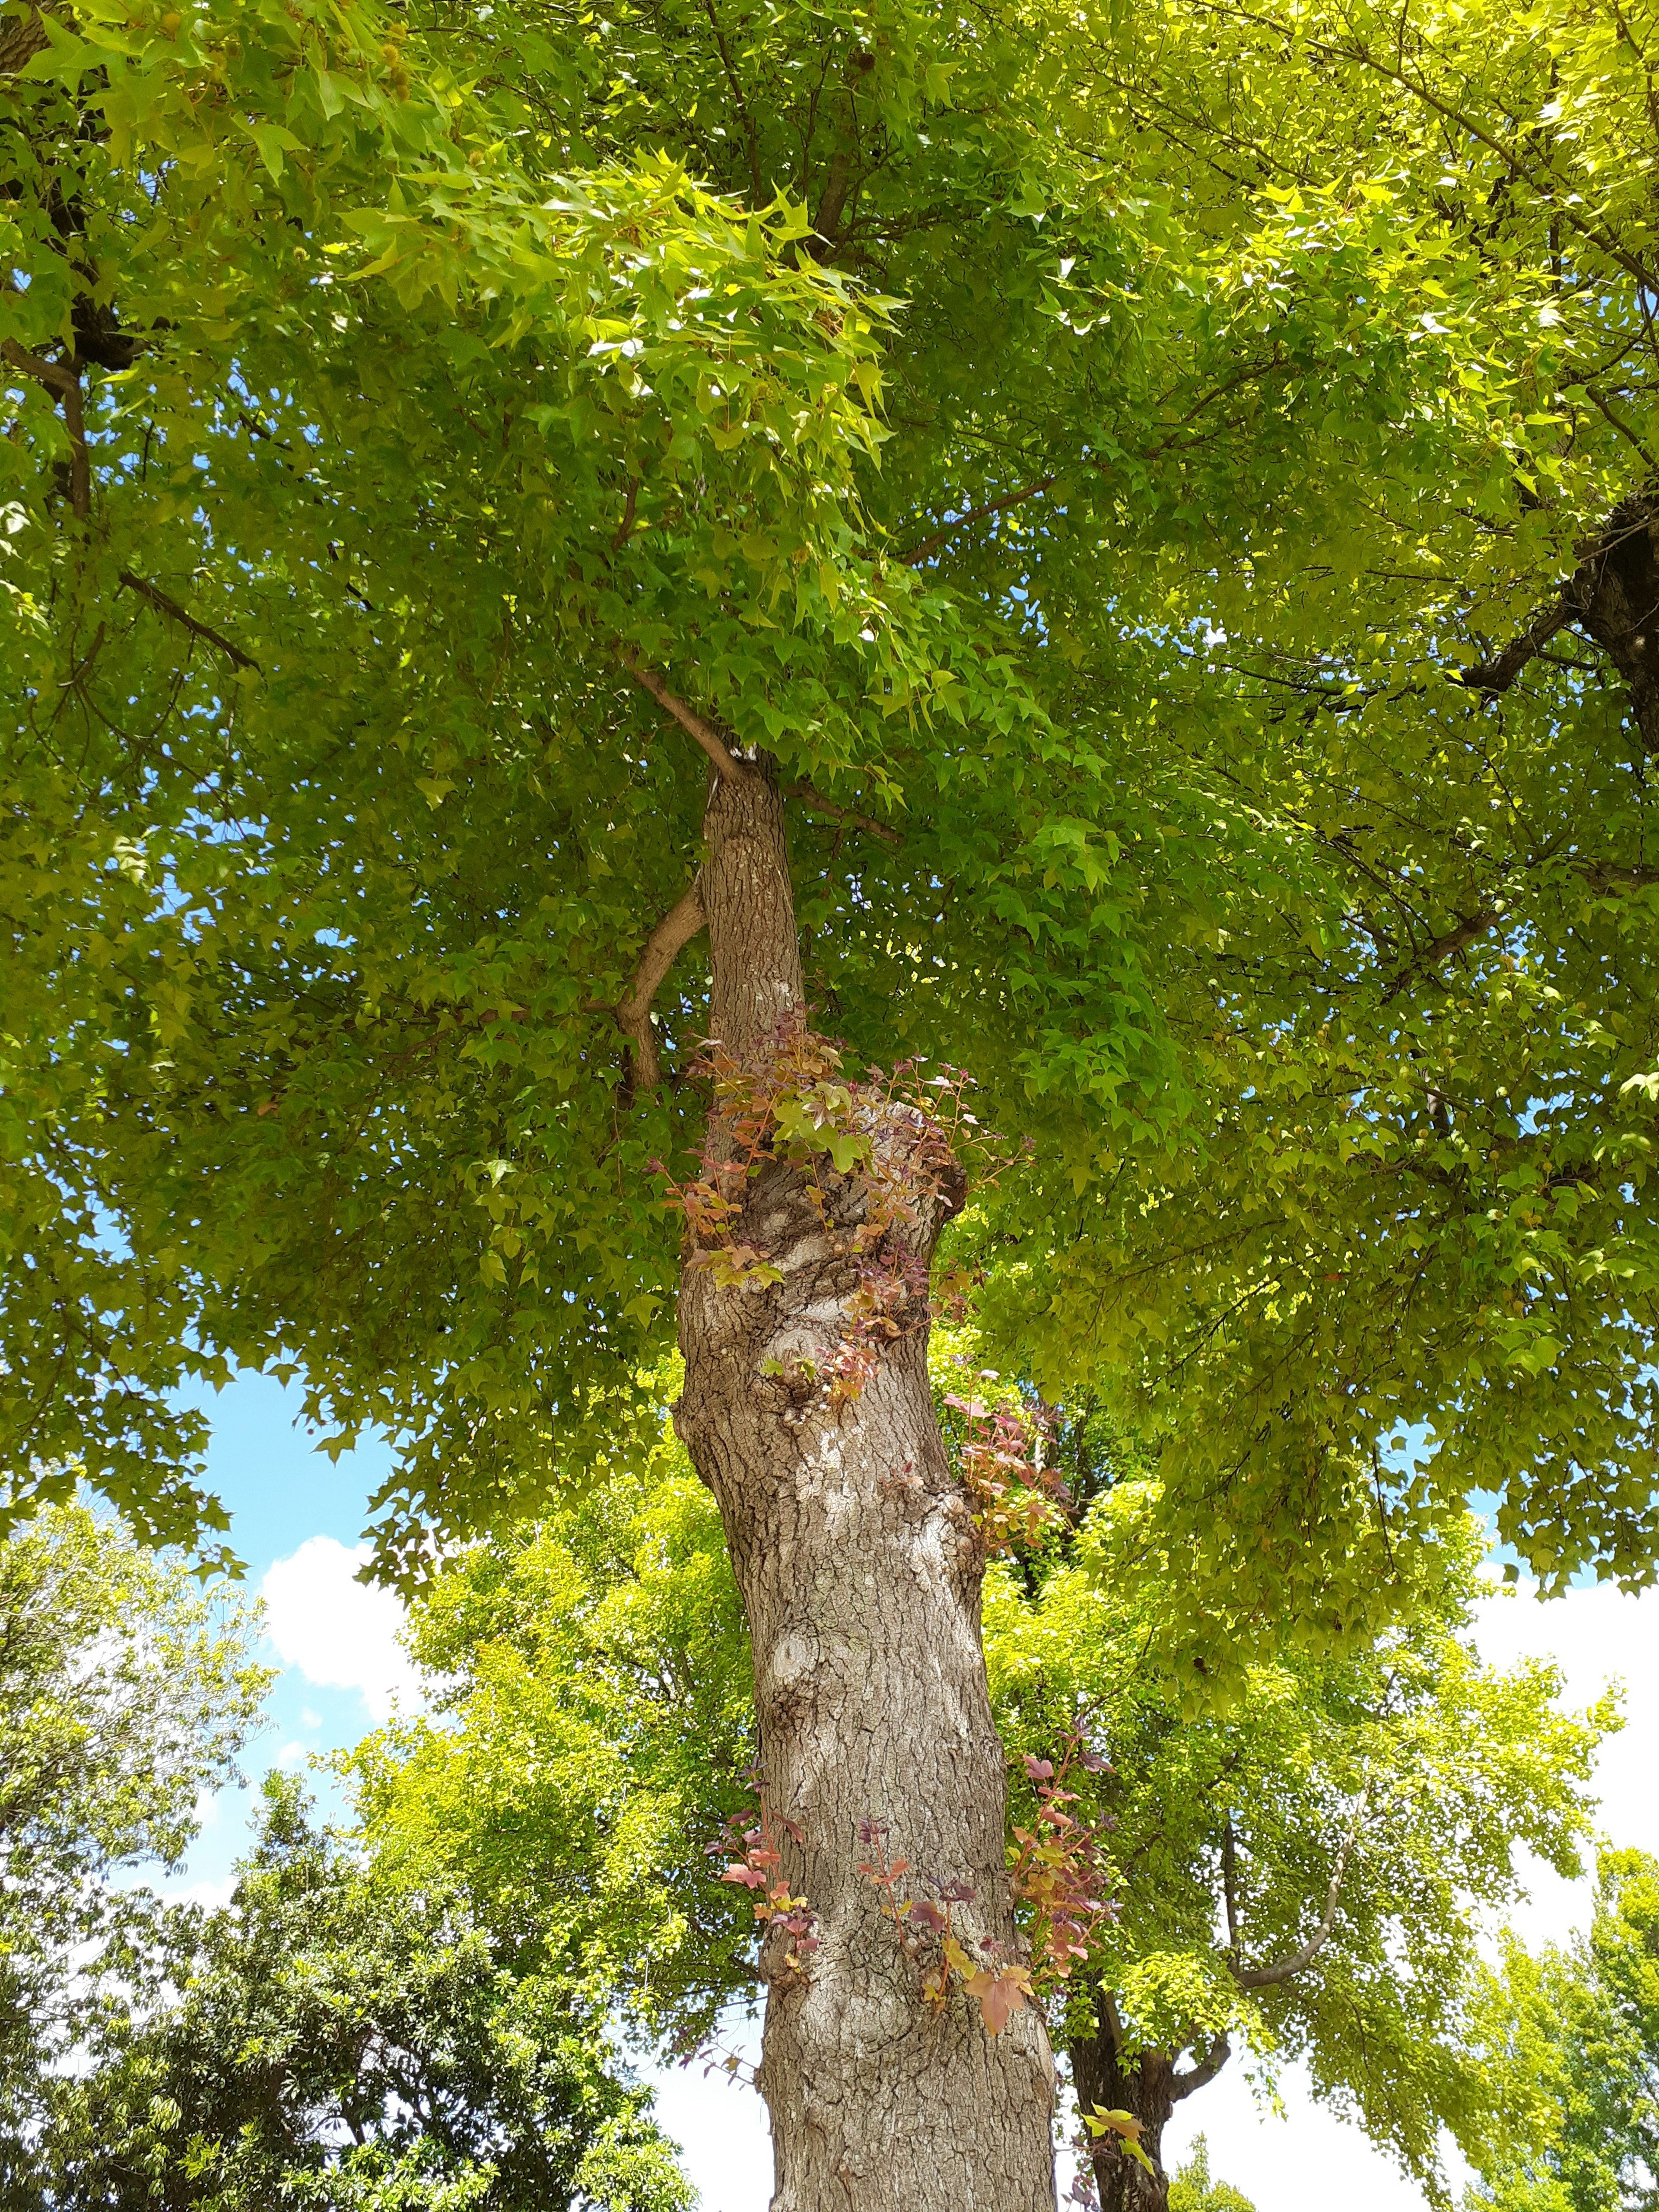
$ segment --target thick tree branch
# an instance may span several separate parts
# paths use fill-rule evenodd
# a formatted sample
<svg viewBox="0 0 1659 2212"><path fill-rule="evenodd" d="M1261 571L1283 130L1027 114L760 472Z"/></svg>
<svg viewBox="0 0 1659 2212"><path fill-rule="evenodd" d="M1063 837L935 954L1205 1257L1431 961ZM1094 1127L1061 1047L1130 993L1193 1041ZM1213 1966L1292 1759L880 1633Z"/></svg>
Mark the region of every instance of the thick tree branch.
<svg viewBox="0 0 1659 2212"><path fill-rule="evenodd" d="M1242 1988L1252 1990L1276 1986L1295 1977L1310 1965L1328 1941L1333 1930L1341 1886L1368 1808L1371 1787L1369 1783L1362 1790L1334 1869L1322 1917L1312 1936L1294 1952L1269 1967L1242 1968L1229 1961L1235 1979Z"/></svg>
<svg viewBox="0 0 1659 2212"><path fill-rule="evenodd" d="M1495 926L1503 917L1496 909L1481 909L1460 921L1454 928L1434 940L1401 970L1382 994L1385 1002L1398 994L1414 975L1431 969L1467 947Z"/></svg>
<svg viewBox="0 0 1659 2212"><path fill-rule="evenodd" d="M222 652L236 667L259 672L259 664L212 627L201 622L153 584L124 569L118 574L118 585L134 591L169 619Z"/></svg>
<svg viewBox="0 0 1659 2212"><path fill-rule="evenodd" d="M901 847L902 840L899 833L869 817L845 808L826 799L807 782L798 782L788 787L785 794L810 811L818 811L835 820L860 830L895 848Z"/></svg>
<svg viewBox="0 0 1659 2212"><path fill-rule="evenodd" d="M1171 2102L1179 2102L1213 2080L1229 2061L1231 2055L1230 2039L1224 2034L1216 2038L1201 2061L1187 2073L1173 2072L1169 2081Z"/></svg>
<svg viewBox="0 0 1659 2212"><path fill-rule="evenodd" d="M618 648L618 658L629 674L680 724L706 753L723 781L738 784L747 780L748 770L736 759L714 728L665 684L661 678L643 665L630 647Z"/></svg>
<svg viewBox="0 0 1659 2212"><path fill-rule="evenodd" d="M1659 868L1638 866L1619 866L1601 862L1581 861L1577 864L1577 871L1591 889L1602 893L1616 890L1639 890L1659 885Z"/></svg>
<svg viewBox="0 0 1659 2212"><path fill-rule="evenodd" d="M661 1077L649 1012L656 993L681 949L705 926L706 917L700 883L695 880L683 897L654 928L647 940L629 994L614 1009L617 1024L632 1044L634 1055L632 1083L635 1091L655 1089Z"/></svg>
<svg viewBox="0 0 1659 2212"><path fill-rule="evenodd" d="M1493 659L1458 671L1455 680L1466 687L1489 695L1498 695L1510 689L1525 666L1539 653L1543 647L1572 619L1572 611L1564 595L1534 617L1532 623Z"/></svg>
<svg viewBox="0 0 1659 2212"><path fill-rule="evenodd" d="M50 361L32 353L10 338L0 340L0 355L9 365L16 368L61 397L72 388L78 388L78 378L75 372L65 365Z"/></svg>

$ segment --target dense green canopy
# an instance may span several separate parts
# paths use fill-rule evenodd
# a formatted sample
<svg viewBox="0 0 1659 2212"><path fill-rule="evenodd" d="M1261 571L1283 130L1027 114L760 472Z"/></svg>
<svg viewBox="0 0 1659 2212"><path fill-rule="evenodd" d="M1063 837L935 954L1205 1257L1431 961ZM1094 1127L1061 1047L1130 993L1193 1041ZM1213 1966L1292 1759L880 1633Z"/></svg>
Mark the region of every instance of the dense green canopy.
<svg viewBox="0 0 1659 2212"><path fill-rule="evenodd" d="M687 1142L693 1091L630 1092L615 1019L650 927L694 875L703 767L687 733L773 751L787 783L810 991L856 1053L969 1064L992 1122L1033 1144L970 1223L1003 1334L1051 1391L1095 1384L1164 1419L1165 1498L1195 1530L1194 1639L1315 1602L1338 1632L1372 1616L1398 1547L1479 1485L1533 1570L1650 1571L1655 1059L1643 647L1603 603L1647 542L1652 129L1641 40L1613 7L1240 9L1074 10L522 6L456 19L330 0L89 0L16 23L5 102L6 632L3 1423L14 1498L61 1491L76 1462L149 1528L181 1536L201 1521L198 1419L174 1410L179 1376L293 1360L333 1437L381 1424L401 1453L381 1527L386 1559L417 1568L428 1530L470 1528L622 1449L667 1322L676 1244L649 1164ZM671 1078L706 1024L706 983L689 950L658 1006ZM1430 1423L1440 1449L1414 1483L1373 1457L1395 1424ZM1581 640L1541 635L1565 581Z"/></svg>
<svg viewBox="0 0 1659 2212"><path fill-rule="evenodd" d="M249 1657L254 1620L222 1590L204 1593L179 1560L161 1561L78 1505L46 1512L29 1528L0 1543L0 2205L39 2203L33 2152L53 2087L102 2004L88 1960L118 1954L154 1901L131 1885L136 1873L177 1869L199 1831L203 1797L234 1778L236 1753L255 1728L270 1674Z"/></svg>
<svg viewBox="0 0 1659 2212"><path fill-rule="evenodd" d="M271 1775L256 1838L223 1909L173 1906L146 1928L142 1985L106 2006L72 2074L46 2082L47 2114L32 2160L28 2204L85 2212L265 2212L275 2203L325 2206L343 2212L523 2212L556 2206L591 2212L687 2212L692 2196L667 2143L646 2118L642 2092L624 2088L607 2069L604 2026L562 1982L538 1975L517 1948L492 1942L470 1915L465 1898L440 1888L399 1889L317 1827L298 1782Z"/></svg>
<svg viewBox="0 0 1659 2212"><path fill-rule="evenodd" d="M1601 1856L1595 1913L1588 1932L1533 1956L1512 1936L1505 1941L1501 1972L1490 1976L1482 2019L1488 2062L1517 2117L1480 2172L1468 2203L1481 2212L1600 2212L1602 2206L1650 2207L1659 2189L1659 1865L1644 1851L1607 1849Z"/></svg>

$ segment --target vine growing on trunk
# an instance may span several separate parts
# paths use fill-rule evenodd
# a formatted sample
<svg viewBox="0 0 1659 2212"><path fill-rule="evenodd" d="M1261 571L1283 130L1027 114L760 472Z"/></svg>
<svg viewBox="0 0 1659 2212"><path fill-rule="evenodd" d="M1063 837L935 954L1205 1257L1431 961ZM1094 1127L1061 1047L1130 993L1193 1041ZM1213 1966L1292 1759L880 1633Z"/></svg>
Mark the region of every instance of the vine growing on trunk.
<svg viewBox="0 0 1659 2212"><path fill-rule="evenodd" d="M1096 1923L1115 1916L1116 1904L1106 1893L1110 1873L1096 1830L1069 1810L1078 1796L1063 1786L1073 1764L1096 1774L1111 1771L1075 1728L1062 1746L1060 1764L1024 1754L1024 1767L1037 1794L1038 1811L1031 1827L1013 1830L1015 1852L1010 1871L1014 1894L1029 1911L1029 1964L1008 1957L995 1942L981 1942L977 1959L967 1949L953 1921L953 1907L974 1902L975 1892L964 1885L925 1881L903 1857L889 1857L886 1826L867 1818L860 1823L859 1839L869 1853L857 1870L880 1893L882 1914L893 1922L902 1952L917 1966L924 2002L939 2009L947 2003L953 1982L979 2003L987 2033L995 2035L1020 2007L1060 1988L1088 1954ZM910 1883L933 1893L912 1895Z"/></svg>
<svg viewBox="0 0 1659 2212"><path fill-rule="evenodd" d="M986 1179L994 1179L1010 1155L1000 1137L981 1127L965 1102L971 1079L950 1068L927 1076L914 1059L887 1071L871 1066L861 1080L846 1073L842 1048L791 1014L754 1051L735 1052L711 1038L689 1071L711 1085L708 1132L694 1176L678 1182L659 1161L652 1168L667 1182L668 1202L684 1218L692 1248L690 1266L707 1269L719 1286L758 1291L783 1279L778 1255L742 1237L748 1183L771 1161L795 1165L832 1257L852 1260L856 1273L838 1343L820 1368L805 1358L768 1365L806 1398L822 1394L832 1407L854 1400L874 1374L885 1348L942 1310L960 1316L964 1291L955 1280L934 1290L925 1261L904 1247L903 1232L918 1227L930 1203L960 1204L966 1154ZM836 1203L852 1176L861 1185L863 1206L851 1210Z"/></svg>
<svg viewBox="0 0 1659 2212"><path fill-rule="evenodd" d="M1059 1468L1049 1454L1059 1418L1054 1409L1041 1402L991 1406L976 1398L947 1392L943 1401L951 1419L944 1426L986 1551L991 1556L1020 1548L1035 1549L1070 1521L1070 1498ZM1000 1378L983 1370L981 1379L991 1382Z"/></svg>
<svg viewBox="0 0 1659 2212"><path fill-rule="evenodd" d="M804 1832L797 1821L773 1813L752 1768L744 1776L756 1796L757 1810L752 1815L742 1812L730 1816L716 1841L705 1848L709 1856L729 1860L719 1879L756 1893L752 1909L763 1936L775 1929L786 1939L780 1960L785 1972L803 1974L819 1946L815 1917L805 1895L793 1894L781 1873L781 1839L786 1836L798 1845L804 1842Z"/></svg>
<svg viewBox="0 0 1659 2212"><path fill-rule="evenodd" d="M859 1871L882 1896L881 1911L894 1923L901 1951L918 1969L924 2003L941 2010L948 2001L953 1979L979 2004L986 2032L994 2037L1025 2003L1034 1987L1030 1968L1007 1955L994 1940L980 1943L983 1957L976 1960L965 1948L953 1925L953 1907L973 1903L975 1893L968 1885L929 1883L933 1897L910 1895L904 1881L920 1880L905 1857L889 1858L886 1826L866 1817L859 1825L859 1838L872 1856L859 1863Z"/></svg>

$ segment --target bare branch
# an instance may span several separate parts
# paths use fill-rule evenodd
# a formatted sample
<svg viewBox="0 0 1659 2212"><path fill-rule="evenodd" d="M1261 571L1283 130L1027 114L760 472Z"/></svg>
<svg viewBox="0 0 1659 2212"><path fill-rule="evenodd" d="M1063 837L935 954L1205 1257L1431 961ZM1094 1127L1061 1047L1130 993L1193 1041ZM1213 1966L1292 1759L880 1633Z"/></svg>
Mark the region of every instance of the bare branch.
<svg viewBox="0 0 1659 2212"><path fill-rule="evenodd" d="M807 782L798 782L787 787L786 795L810 811L823 813L832 819L864 831L892 847L898 848L903 842L900 834L871 817L845 808L826 799Z"/></svg>
<svg viewBox="0 0 1659 2212"><path fill-rule="evenodd" d="M946 544L958 532L976 522L1002 514L1052 488L1058 480L1057 474L1047 475L1024 488L977 507L964 512L942 529L897 556L904 565L915 565Z"/></svg>
<svg viewBox="0 0 1659 2212"><path fill-rule="evenodd" d="M1235 1980L1244 1989L1258 1989L1279 1985L1304 1970L1323 1948L1333 1930L1342 1882L1369 1804L1371 1785L1368 1782L1361 1791L1334 1869L1322 1917L1312 1936L1297 1950L1269 1967L1242 1968L1229 1961Z"/></svg>
<svg viewBox="0 0 1659 2212"><path fill-rule="evenodd" d="M1431 943L1397 975L1382 994L1385 1002L1397 994L1414 975L1434 967L1474 943L1502 920L1501 913L1493 909L1480 909Z"/></svg>
<svg viewBox="0 0 1659 2212"><path fill-rule="evenodd" d="M680 724L706 753L723 781L738 784L747 780L748 770L736 759L714 728L665 684L661 678L643 665L630 647L618 647L618 657L630 675Z"/></svg>
<svg viewBox="0 0 1659 2212"><path fill-rule="evenodd" d="M48 361L28 351L12 339L0 340L0 356L7 362L60 396L72 387L78 389L79 380L75 372L62 364Z"/></svg>
<svg viewBox="0 0 1659 2212"><path fill-rule="evenodd" d="M216 630L200 621L153 584L125 569L118 574L118 584L136 592L169 619L222 652L236 667L260 672L258 663Z"/></svg>
<svg viewBox="0 0 1659 2212"><path fill-rule="evenodd" d="M633 1045L633 1086L636 1091L655 1089L660 1079L659 1065L649 1016L653 998L681 949L705 926L706 915L699 882L695 880L683 897L655 927L647 940L629 993L614 1009L617 1024Z"/></svg>

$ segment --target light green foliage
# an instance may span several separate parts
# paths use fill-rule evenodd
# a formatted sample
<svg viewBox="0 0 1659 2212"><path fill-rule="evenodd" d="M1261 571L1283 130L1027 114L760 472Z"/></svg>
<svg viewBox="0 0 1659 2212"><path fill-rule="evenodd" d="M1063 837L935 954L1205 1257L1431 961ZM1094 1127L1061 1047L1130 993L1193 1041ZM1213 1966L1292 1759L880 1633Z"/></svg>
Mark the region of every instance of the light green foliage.
<svg viewBox="0 0 1659 2212"><path fill-rule="evenodd" d="M1083 1812L1116 1823L1103 1838L1120 1908L1074 1988L1069 2028L1086 2033L1097 1983L1111 1987L1134 2033L1179 2054L1224 2031L1264 2075L1303 2058L1319 2093L1425 2179L1434 2179L1439 2126L1478 2146L1492 2114L1488 2070L1463 2036L1477 1972L1476 1919L1513 1899L1522 1848L1571 1873L1588 1826L1586 1773L1613 1711L1564 1714L1554 1670L1532 1662L1503 1675L1481 1668L1464 1641L1480 1546L1472 1526L1421 1555L1412 1618L1367 1655L1255 1665L1234 1704L1189 1715L1182 1672L1164 1647L1180 1578L1161 1541L1154 1486L1133 1473L1132 1455L1072 1431L1061 1438L1069 1468L1092 1449L1097 1492L1076 1537L1027 1563L994 1562L987 1585L985 1632L995 1713L1012 1758L1011 1820L1030 1825L1021 1753L1051 1757L1078 1714L1116 1771L1100 1779L1073 1772ZM372 1738L355 1759L367 1830L380 1863L461 1881L493 1926L545 1932L548 1951L617 1990L648 2033L694 2040L722 2004L753 1990L748 1896L721 1884L703 1850L741 1797L734 1771L750 1756L748 1650L712 1504L670 1450L649 1485L618 1482L520 1537L483 1546L447 1566L414 1610L413 1649L440 1684L444 1709L432 1726ZM1347 1850L1331 1932L1301 1972L1275 1988L1242 1990L1231 1972L1222 1862L1231 1820L1240 1966L1275 1965L1316 1933L1338 1857Z"/></svg>
<svg viewBox="0 0 1659 2212"><path fill-rule="evenodd" d="M350 1762L378 1860L416 1883L434 1874L463 1885L491 1919L599 2005L619 1994L647 2027L702 2033L721 1996L743 1978L753 1926L746 1897L717 1884L705 1849L743 1798L737 1773L754 1753L749 1645L713 1502L677 1452L664 1452L647 1480L622 1474L580 1504L446 1565L411 1617L411 1650L433 1682L436 1717L369 1737Z"/></svg>
<svg viewBox="0 0 1659 2212"><path fill-rule="evenodd" d="M1492 2102L1486 2069L1467 2043L1480 1917L1517 1894L1517 1855L1528 1850L1569 1874L1589 1826L1586 1786L1595 1744L1617 1719L1607 1704L1580 1717L1558 1710L1556 1671L1534 1661L1500 1674L1481 1667L1465 1639L1481 1545L1470 1526L1427 1553L1412 1614L1366 1654L1317 1661L1293 1652L1246 1669L1236 1699L1186 1718L1181 1672L1164 1654L1181 1570L1161 1544L1158 1502L1146 1481L1129 1479L1108 1490L1091 1510L1070 1559L1054 1564L1034 1587L1008 1566L994 1567L987 1589L986 1644L998 1713L1011 1750L1049 1753L1077 1713L1114 1765L1110 1778L1075 1777L1082 1808L1115 1822L1109 1840L1121 1883L1119 1917L1102 1931L1091 1972L1114 1996L1127 2046L1202 2056L1224 2033L1269 2080L1290 2059L1305 2062L1316 2094L1349 2114L1443 2202L1437 2142L1443 2125L1472 2153L1485 2142ZM1249 1973L1302 1959L1300 1968L1271 1986L1247 1986ZM1079 1990L1073 2034L1089 2032L1089 2001Z"/></svg>
<svg viewBox="0 0 1659 2212"><path fill-rule="evenodd" d="M204 1591L179 1562L160 1560L78 1504L54 1508L0 1545L0 2189L13 2186L48 2068L71 2042L97 1994L77 1977L88 1946L116 1939L142 1902L110 1887L111 1879L147 1864L174 1867L198 1832L198 1796L228 1780L236 1751L253 1728L270 1674L248 1661L252 1620L219 1591Z"/></svg>
<svg viewBox="0 0 1659 2212"><path fill-rule="evenodd" d="M1479 2025L1487 2057L1513 2113L1512 2123L1466 2201L1472 2212L1647 2212L1659 2199L1659 1863L1639 1850L1607 1850L1601 1855L1595 1910L1588 1935L1532 1957L1514 1938L1506 1942L1501 1972L1488 1977Z"/></svg>
<svg viewBox="0 0 1659 2212"><path fill-rule="evenodd" d="M536 0L453 26L315 0L86 0L4 88L9 395L1 905L13 946L4 1037L5 1455L15 1492L50 1491L69 1456L161 1536L203 1525L198 1423L169 1406L178 1375L295 1360L333 1438L379 1421L400 1447L380 1534L385 1560L417 1574L428 1528L464 1534L641 1449L678 1255L647 1163L684 1163L693 1096L626 1101L612 1020L650 925L694 872L703 763L625 672L637 664L818 792L792 810L810 988L856 1053L971 1062L992 1121L1035 1143L990 1206L997 1328L1054 1395L1099 1377L1153 1425L1193 1595L1182 1637L1214 1672L1238 1664L1286 1611L1360 1639L1399 1603L1389 1563L1484 1486L1534 1570L1649 1571L1654 1021L1645 790L1603 674L1540 661L1494 710L1446 679L1510 632L1648 465L1646 79L1610 3L1257 11L776 8L750 20L677 0L586 15ZM706 978L689 951L659 1009L671 1070L706 1025ZM49 377L72 332L84 363L88 514ZM1440 1451L1414 1482L1372 1474L1374 1440L1397 1420L1433 1422ZM829 814L822 800L893 825L895 848Z"/></svg>
<svg viewBox="0 0 1659 2212"><path fill-rule="evenodd" d="M665 2142L643 2117L641 2097L617 2085L602 2067L603 2025L476 1926L462 1898L441 1886L398 1887L312 1826L298 1784L271 1777L260 1837L223 1911L175 1909L153 1929L148 1964L156 1984L148 2009L111 2013L76 2079L55 2083L37 2168L45 2203L129 2212L264 2212L277 2203L346 2212L519 2212L574 2204L602 2212L687 2212L693 2199Z"/></svg>
<svg viewBox="0 0 1659 2212"><path fill-rule="evenodd" d="M1169 2191L1169 2212L1255 2212L1255 2205L1233 2186L1211 2178L1206 2139L1200 2134L1194 2138L1191 2155L1171 2177Z"/></svg>
<svg viewBox="0 0 1659 2212"><path fill-rule="evenodd" d="M1030 1261L1003 1277L999 1311L1055 1395L1106 1370L1168 1418L1161 1457L1200 1614L1221 1612L1236 1642L1312 1554L1332 1559L1334 1601L1358 1618L1389 1575L1382 1510L1396 1551L1466 1481L1499 1494L1501 1531L1547 1584L1588 1559L1632 1582L1646 1575L1652 1454L1654 1006L1649 961L1656 892L1643 737L1607 658L1568 629L1491 706L1449 681L1523 632L1626 496L1650 481L1656 431L1651 331L1652 12L1598 5L1374 8L1344 1L1267 10L1175 6L1093 24L1051 64L1085 105L1121 186L1183 210L1200 339L1228 329L1237 380L1174 431L1203 560L1170 574L1169 644L1152 767L1225 793L1168 929L1192 954L1172 1020L1210 1104L1185 1151L1155 1161L1074 1132L1037 1150L1049 1170ZM1069 542L1033 521L1019 548L1056 639L1079 653L1079 698L1098 675L1071 639ZM1424 1422L1439 1455L1414 1480L1371 1470L1378 1437ZM1240 878L1236 814L1274 823L1284 841L1270 878ZM1262 507L1239 472L1240 433L1272 477Z"/></svg>

